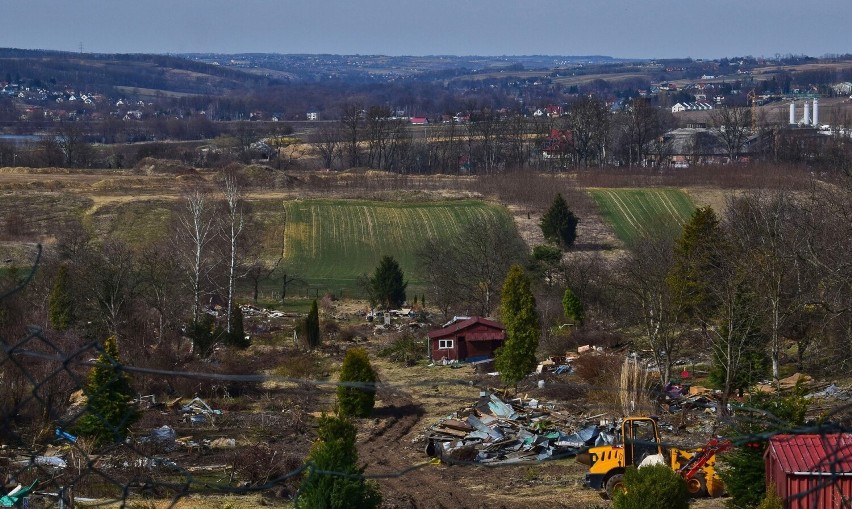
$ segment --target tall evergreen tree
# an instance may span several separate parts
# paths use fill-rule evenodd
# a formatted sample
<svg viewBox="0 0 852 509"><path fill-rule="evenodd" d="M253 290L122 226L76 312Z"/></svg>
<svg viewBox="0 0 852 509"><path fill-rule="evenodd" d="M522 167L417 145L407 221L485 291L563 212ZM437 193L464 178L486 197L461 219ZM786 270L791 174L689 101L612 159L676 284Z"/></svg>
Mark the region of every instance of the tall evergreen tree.
<svg viewBox="0 0 852 509"><path fill-rule="evenodd" d="M231 331L224 333L227 345L239 348L247 348L252 342L246 337L244 329L244 319L242 311L239 306L234 306L234 307L231 313Z"/></svg>
<svg viewBox="0 0 852 509"><path fill-rule="evenodd" d="M381 504L381 496L374 482L366 481L363 477L363 469L358 467L358 459L356 445L356 427L344 417L334 416L324 416L319 419L318 437L306 459L310 469L300 488L298 498L298 506L310 509L373 509Z"/></svg>
<svg viewBox="0 0 852 509"><path fill-rule="evenodd" d="M69 287L68 276L68 268L63 264L59 269L57 273L55 282L49 297L49 305L48 318L51 325L54 329L61 331L67 330L72 324L74 320L74 301Z"/></svg>
<svg viewBox="0 0 852 509"><path fill-rule="evenodd" d="M92 437L98 443L120 442L127 434L128 429L139 417L139 412L131 403L134 393L131 387L129 375L123 371L117 348L116 337L111 336L104 341L102 351L89 373L84 392L88 399L85 411L76 424L76 430L80 435Z"/></svg>
<svg viewBox="0 0 852 509"><path fill-rule="evenodd" d="M558 244L564 248L572 246L575 243L578 220L569 208L561 193L558 193L554 199L550 207L543 216L540 225L542 232L547 240Z"/></svg>
<svg viewBox="0 0 852 509"><path fill-rule="evenodd" d="M538 345L540 334L535 298L531 291L529 279L520 265L515 264L510 269L504 282L501 295L500 315L506 330L506 342L496 351L495 366L500 373L503 382L509 385L515 385L535 369L536 363L535 355Z"/></svg>
<svg viewBox="0 0 852 509"><path fill-rule="evenodd" d="M404 279L403 273L397 261L391 256L386 255L381 260L379 265L376 269L374 275L369 282L370 289L373 299L381 306L386 309L390 309L398 307L404 303L406 299L406 293L407 283Z"/></svg>
<svg viewBox="0 0 852 509"><path fill-rule="evenodd" d="M669 284L675 297L682 305L688 317L707 320L715 307L713 296L709 288L715 269L718 264L717 255L720 251L718 244L724 241L717 216L711 206L695 209L690 219L683 227L682 234L675 244L674 259L674 266L668 279Z"/></svg>
<svg viewBox="0 0 852 509"><path fill-rule="evenodd" d="M317 301L313 300L310 310L305 320L305 330L306 342L309 348L313 349L319 346L320 342L320 327Z"/></svg>

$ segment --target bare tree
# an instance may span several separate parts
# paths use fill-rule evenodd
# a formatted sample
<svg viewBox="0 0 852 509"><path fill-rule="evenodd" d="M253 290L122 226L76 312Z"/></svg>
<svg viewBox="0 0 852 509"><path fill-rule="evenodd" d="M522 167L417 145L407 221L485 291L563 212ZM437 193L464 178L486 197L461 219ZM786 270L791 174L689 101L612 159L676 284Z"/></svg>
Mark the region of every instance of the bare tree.
<svg viewBox="0 0 852 509"><path fill-rule="evenodd" d="M624 145L626 144L628 164L632 166L635 164L644 165L648 143L663 133L664 128L658 110L645 99L635 98L619 115L619 119Z"/></svg>
<svg viewBox="0 0 852 509"><path fill-rule="evenodd" d="M683 320L684 315L677 299L668 282L668 278L673 266L674 234L661 229L653 229L655 233L646 235L632 246L628 255L621 264L618 277L615 282L626 301L621 308L629 326L639 325L643 333L643 338L663 376L663 382L670 380L673 363L681 351L686 325Z"/></svg>
<svg viewBox="0 0 852 509"><path fill-rule="evenodd" d="M606 105L601 99L595 97L583 97L572 104L568 114L568 123L573 135L574 146L577 156L577 161L588 167L590 160L596 160L601 164L605 157L605 150L609 136L610 113Z"/></svg>
<svg viewBox="0 0 852 509"><path fill-rule="evenodd" d="M97 255L89 258L89 263L84 272L84 280L86 281L87 297L99 313L105 324L110 335L118 335L132 301L135 299L140 280L135 257L128 247L119 241L111 240L105 243Z"/></svg>
<svg viewBox="0 0 852 509"><path fill-rule="evenodd" d="M430 288L430 302L446 313L453 309L488 316L499 302L501 285L511 264L524 260L526 249L512 225L491 220L479 219L472 222L458 233L458 241L431 239L417 252Z"/></svg>
<svg viewBox="0 0 852 509"><path fill-rule="evenodd" d="M237 182L236 176L232 173L226 174L222 183L222 190L225 208L225 220L220 227L220 231L227 244L228 255L227 278L226 319L226 332L231 333L231 323L235 286L238 277L237 272L239 263L238 256L239 245L245 224L243 214L243 201L240 187Z"/></svg>
<svg viewBox="0 0 852 509"><path fill-rule="evenodd" d="M206 250L214 235L214 221L213 206L207 193L199 189L195 189L186 193L183 198L184 211L178 217L179 229L177 241L185 248L181 250L184 254L189 285L192 296L192 311L193 324L197 324L201 311L202 282L210 270L206 260L207 254Z"/></svg>
<svg viewBox="0 0 852 509"><path fill-rule="evenodd" d="M750 132L751 114L749 108L723 107L712 110L710 116L714 132L727 151L730 162L736 162Z"/></svg>
<svg viewBox="0 0 852 509"><path fill-rule="evenodd" d="M332 123L324 123L316 129L312 135L311 145L320 156L323 163L323 167L327 169L332 169L336 160L340 159L341 145L341 130L339 125Z"/></svg>
<svg viewBox="0 0 852 509"><path fill-rule="evenodd" d="M360 132L361 134L364 115L364 107L362 102L358 101L346 102L342 107L340 125L345 137L345 144L349 159L349 163L350 167L356 167L361 165L359 148Z"/></svg>
<svg viewBox="0 0 852 509"><path fill-rule="evenodd" d="M765 321L769 335L773 379L778 380L782 339L781 335L788 322L804 304L803 300L809 292L805 288L807 281L801 277L800 266L801 237L793 229L793 216L799 214L789 194L783 192L768 197L757 192L743 197L731 199L727 208L726 221L731 240L748 261L751 284L756 291L756 299L765 306L763 311L767 316Z"/></svg>

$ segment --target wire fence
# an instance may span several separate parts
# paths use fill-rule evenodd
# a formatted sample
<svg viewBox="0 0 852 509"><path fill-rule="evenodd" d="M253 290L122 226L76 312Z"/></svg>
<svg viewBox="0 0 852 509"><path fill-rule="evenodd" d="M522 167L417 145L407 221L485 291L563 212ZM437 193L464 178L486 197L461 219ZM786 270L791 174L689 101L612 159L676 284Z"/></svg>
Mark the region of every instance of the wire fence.
<svg viewBox="0 0 852 509"><path fill-rule="evenodd" d="M215 435L215 423L228 417L199 399L187 404L175 402L175 410L153 398L138 397L124 408L107 388L121 382L127 374L189 379L207 383L270 384L317 398L327 398L341 385L395 394L416 393L426 389L460 387L475 389L468 378L423 379L402 383L357 384L266 374L236 374L156 369L118 362L105 342L94 341L70 349L38 327L30 326L19 338L0 338L0 411L0 473L6 486L0 497L18 485L19 491L7 496L4 502L28 507L129 506L149 498L171 507L186 496L265 493L282 489L298 503L299 487L306 476L334 476L382 480L405 478L434 464L429 457L388 468L372 467L364 473L328 471L304 460L304 456L286 456L287 443L270 444L240 453L208 453L199 466L199 451L207 446L202 439L181 442L178 438L139 431L126 434L124 422L146 405L155 416L172 416L187 411L180 419L201 435ZM801 473L808 481L792 496L804 504L797 507L829 507L824 501L830 496L834 507L852 507L849 490L852 479L852 438L832 438L850 431L848 421L852 403L837 401L811 425L756 433L744 431L776 419L770 412L753 410L721 424L728 429L741 430L727 436L735 446L766 442L779 434L818 436L826 453L814 467L814 473ZM38 261L13 289L0 296L0 304L31 284ZM85 425L107 430L100 439L78 436L76 431ZM442 401L469 405L469 394L440 393ZM60 394L71 394L84 391L88 404L71 404ZM620 387L592 387L588 390L617 397ZM575 456L576 450L553 454L546 462ZM549 388L575 390L576 384L554 382ZM99 367L109 366L104 379L93 380ZM456 465L483 465L472 460L454 459ZM517 464L494 464L491 468L517 468ZM310 444L310 433L303 433L302 443ZM679 446L668 439L663 447ZM263 436L254 441L262 445Z"/></svg>

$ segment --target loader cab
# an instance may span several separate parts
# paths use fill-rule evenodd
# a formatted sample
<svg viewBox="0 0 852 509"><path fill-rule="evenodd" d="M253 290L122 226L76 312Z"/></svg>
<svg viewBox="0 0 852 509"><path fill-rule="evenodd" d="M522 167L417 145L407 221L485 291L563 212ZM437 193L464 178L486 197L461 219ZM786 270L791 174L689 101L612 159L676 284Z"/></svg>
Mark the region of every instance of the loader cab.
<svg viewBox="0 0 852 509"><path fill-rule="evenodd" d="M647 457L652 455L663 454L662 446L658 428L655 420L651 418L641 417L639 418L626 418L622 424L622 436L624 451L624 466L632 465L637 466Z"/></svg>

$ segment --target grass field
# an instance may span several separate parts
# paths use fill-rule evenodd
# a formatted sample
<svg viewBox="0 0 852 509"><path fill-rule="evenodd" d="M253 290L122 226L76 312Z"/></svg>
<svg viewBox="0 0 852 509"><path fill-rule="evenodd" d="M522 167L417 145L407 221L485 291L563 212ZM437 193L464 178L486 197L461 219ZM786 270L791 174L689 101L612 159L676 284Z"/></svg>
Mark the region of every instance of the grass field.
<svg viewBox="0 0 852 509"><path fill-rule="evenodd" d="M594 189L589 192L600 208L601 214L613 228L617 237L628 245L632 243L650 228L681 225L689 218L696 206L685 192L674 189Z"/></svg>
<svg viewBox="0 0 852 509"><path fill-rule="evenodd" d="M351 295L359 293L356 282L359 275L372 273L383 255L393 256L399 263L409 282L409 289L417 291L423 274L418 273L415 252L427 238L435 239L449 238L470 222L478 219L511 223L511 218L506 208L477 201L445 201L412 203L342 200L310 200L287 202L287 255L286 262L293 272L306 280L309 286L320 292L329 291Z"/></svg>

